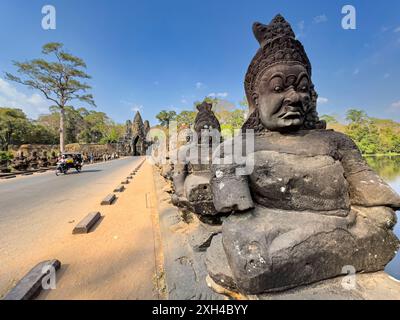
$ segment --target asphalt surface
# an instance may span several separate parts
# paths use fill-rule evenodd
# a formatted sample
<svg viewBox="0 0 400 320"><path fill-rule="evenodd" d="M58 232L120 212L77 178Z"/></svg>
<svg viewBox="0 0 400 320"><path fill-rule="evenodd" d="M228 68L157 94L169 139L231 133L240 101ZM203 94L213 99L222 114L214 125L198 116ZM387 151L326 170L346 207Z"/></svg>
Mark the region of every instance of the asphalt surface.
<svg viewBox="0 0 400 320"><path fill-rule="evenodd" d="M29 256L30 252L39 246L45 247L49 244L59 241L66 234L71 232L71 228L98 205L105 196L113 192L113 190L139 163L142 158L138 157L129 157L107 162L84 166L82 172L78 173L72 170L66 175L56 176L54 172L49 172L20 177L9 180L0 180L0 292L10 285L9 280L9 275L3 273L17 265L19 260Z"/></svg>

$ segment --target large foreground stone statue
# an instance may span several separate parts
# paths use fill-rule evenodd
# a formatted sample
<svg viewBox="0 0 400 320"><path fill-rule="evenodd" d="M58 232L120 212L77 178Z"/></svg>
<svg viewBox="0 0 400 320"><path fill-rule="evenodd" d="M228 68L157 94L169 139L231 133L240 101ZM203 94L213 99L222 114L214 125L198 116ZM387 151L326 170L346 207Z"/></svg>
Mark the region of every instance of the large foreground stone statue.
<svg viewBox="0 0 400 320"><path fill-rule="evenodd" d="M261 46L249 66L245 80L245 89L249 105L249 116L243 127L243 135L234 139L244 139L246 129L255 130L254 152L247 154L247 162L255 166L244 175L236 173L237 164L214 164L211 184L216 212L230 214L223 222L221 236L215 236L207 253L207 266L210 277L220 286L247 294L256 294L287 289L339 276L346 270L361 272L374 272L383 269L394 256L399 247L399 242L392 230L396 222L395 210L400 208L400 197L373 171L367 166L354 142L346 135L325 129L325 124L319 120L316 111L317 96L311 78L311 65L301 43L296 39L291 27L280 14L267 26L256 22L253 27L254 34ZM233 141L225 141L214 155L214 160L230 159L232 155L228 146Z"/></svg>

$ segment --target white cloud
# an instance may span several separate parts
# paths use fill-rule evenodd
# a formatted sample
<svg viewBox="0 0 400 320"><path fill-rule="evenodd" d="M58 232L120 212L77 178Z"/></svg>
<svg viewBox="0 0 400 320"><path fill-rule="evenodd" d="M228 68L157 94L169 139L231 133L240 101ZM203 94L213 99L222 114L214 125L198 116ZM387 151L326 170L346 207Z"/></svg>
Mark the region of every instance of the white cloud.
<svg viewBox="0 0 400 320"><path fill-rule="evenodd" d="M400 110L400 100L391 104L391 109L394 110Z"/></svg>
<svg viewBox="0 0 400 320"><path fill-rule="evenodd" d="M329 102L329 99L324 97L318 97L317 103L320 104L325 104Z"/></svg>
<svg viewBox="0 0 400 320"><path fill-rule="evenodd" d="M197 82L195 85L197 89L200 89L204 87L204 84L201 82Z"/></svg>
<svg viewBox="0 0 400 320"><path fill-rule="evenodd" d="M131 109L131 111L136 112L141 112L143 108L143 105L133 105Z"/></svg>
<svg viewBox="0 0 400 320"><path fill-rule="evenodd" d="M304 33L305 27L305 21L304 20L300 21L297 25L297 26L299 30L299 32L297 34L297 38L301 38L301 37L305 36L305 31Z"/></svg>
<svg viewBox="0 0 400 320"><path fill-rule="evenodd" d="M229 95L228 94L227 92L223 92L221 93L211 93L207 96L209 97L214 98L216 97L221 98L225 98Z"/></svg>
<svg viewBox="0 0 400 320"><path fill-rule="evenodd" d="M320 15L319 15L313 18L313 22L316 24L318 24L323 23L328 21L328 19L326 15L324 14Z"/></svg>
<svg viewBox="0 0 400 320"><path fill-rule="evenodd" d="M49 111L49 107L51 103L36 92L31 95L27 95L21 92L14 86L12 84L1 78L0 79L0 106L3 107L20 108L26 113L29 118L37 118L41 114L45 113Z"/></svg>

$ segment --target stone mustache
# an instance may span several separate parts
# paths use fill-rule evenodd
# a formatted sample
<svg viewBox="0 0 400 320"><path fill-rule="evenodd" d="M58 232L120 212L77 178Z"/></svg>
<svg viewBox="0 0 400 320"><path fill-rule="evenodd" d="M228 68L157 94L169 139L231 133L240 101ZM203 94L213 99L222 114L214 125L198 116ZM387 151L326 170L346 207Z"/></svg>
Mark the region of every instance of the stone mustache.
<svg viewBox="0 0 400 320"><path fill-rule="evenodd" d="M359 150L348 136L326 129L325 123L319 120L316 110L317 95L311 79L312 71L310 62L302 45L295 37L290 24L279 14L268 26L256 22L252 29L260 47L250 64L245 79L245 89L249 107L249 116L243 127L243 134L232 139L244 139L246 129L251 129L255 131L254 152L245 156L254 163L254 170L244 175L237 175L234 164L213 164L210 182L214 207L217 213L226 216L222 224L222 234L214 237L207 251L206 263L209 275L218 285L247 294L256 294L282 290L339 276L345 266L352 266L358 272L375 272L383 269L394 256L399 247L399 242L392 231L396 221L395 210L400 208L400 197L365 163ZM221 159L230 157L228 145L232 145L232 141L224 141L212 156L221 163Z"/></svg>

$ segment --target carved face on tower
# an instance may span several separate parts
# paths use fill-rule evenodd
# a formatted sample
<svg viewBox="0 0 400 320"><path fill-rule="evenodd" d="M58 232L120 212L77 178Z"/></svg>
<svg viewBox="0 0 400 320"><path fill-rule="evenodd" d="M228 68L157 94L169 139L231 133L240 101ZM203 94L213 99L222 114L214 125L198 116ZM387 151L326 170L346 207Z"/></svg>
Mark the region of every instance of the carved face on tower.
<svg viewBox="0 0 400 320"><path fill-rule="evenodd" d="M282 16L278 14L268 26L256 22L253 26L253 32L261 46L251 63L246 75L245 84L246 95L249 103L249 117L243 128L248 129L275 131L291 131L301 129L312 129L320 126L316 108L317 95L311 81L311 65L301 43L296 39L290 25Z"/></svg>

